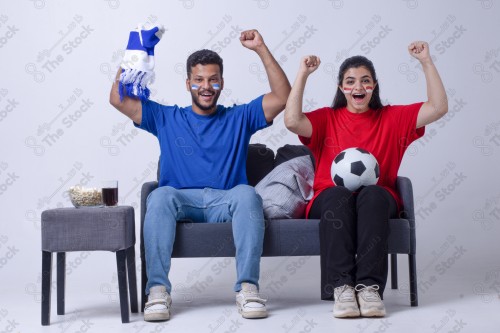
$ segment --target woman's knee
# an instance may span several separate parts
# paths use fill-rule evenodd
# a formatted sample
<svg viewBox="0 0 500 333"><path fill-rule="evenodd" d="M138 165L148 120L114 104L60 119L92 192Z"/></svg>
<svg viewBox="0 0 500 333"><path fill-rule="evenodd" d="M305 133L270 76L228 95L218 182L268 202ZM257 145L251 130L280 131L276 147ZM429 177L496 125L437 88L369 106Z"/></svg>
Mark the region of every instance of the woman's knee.
<svg viewBox="0 0 500 333"><path fill-rule="evenodd" d="M334 229L341 229L347 224L351 224L355 223L355 210L353 193L345 187L338 186L334 186L323 191L318 198L321 204L321 211L320 230L324 230L332 228Z"/></svg>
<svg viewBox="0 0 500 333"><path fill-rule="evenodd" d="M353 194L350 190L343 186L333 186L324 190L320 195L324 195L328 197L336 198L337 197L349 197L353 195Z"/></svg>
<svg viewBox="0 0 500 333"><path fill-rule="evenodd" d="M384 188L380 186L376 185L370 185L363 188L359 193L357 197L357 204L358 208L364 205L373 206L379 208L390 209L390 201L392 198L390 193Z"/></svg>
<svg viewBox="0 0 500 333"><path fill-rule="evenodd" d="M369 185L365 187L359 192L358 196L358 200L362 200L366 198L368 198L372 200L380 200L387 201L387 194L389 194L386 189L380 186L376 185Z"/></svg>
<svg viewBox="0 0 500 333"><path fill-rule="evenodd" d="M324 190L317 199L319 199L322 207L322 212L326 211L348 211L353 209L354 200L354 196L352 192L346 188L341 186L335 186Z"/></svg>

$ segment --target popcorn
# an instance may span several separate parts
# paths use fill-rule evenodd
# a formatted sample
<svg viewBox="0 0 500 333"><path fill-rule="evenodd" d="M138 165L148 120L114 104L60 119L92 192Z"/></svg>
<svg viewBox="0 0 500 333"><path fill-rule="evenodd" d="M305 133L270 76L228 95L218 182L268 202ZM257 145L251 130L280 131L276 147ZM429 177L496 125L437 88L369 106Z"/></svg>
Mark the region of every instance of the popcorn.
<svg viewBox="0 0 500 333"><path fill-rule="evenodd" d="M102 206L102 194L100 188L84 188L80 186L74 186L69 189L70 200L75 207L88 206Z"/></svg>

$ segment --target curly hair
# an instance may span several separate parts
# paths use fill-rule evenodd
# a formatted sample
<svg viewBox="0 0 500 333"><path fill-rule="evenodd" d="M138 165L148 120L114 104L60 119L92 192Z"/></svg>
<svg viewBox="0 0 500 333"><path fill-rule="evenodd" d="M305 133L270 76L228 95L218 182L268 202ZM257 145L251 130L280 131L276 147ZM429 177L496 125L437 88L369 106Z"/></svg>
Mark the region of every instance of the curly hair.
<svg viewBox="0 0 500 333"><path fill-rule="evenodd" d="M222 77L223 71L223 61L221 57L215 52L207 49L203 49L195 52L190 55L187 60L186 67L188 77L191 77L192 68L199 64L203 65L214 64L218 65L220 69L220 73Z"/></svg>

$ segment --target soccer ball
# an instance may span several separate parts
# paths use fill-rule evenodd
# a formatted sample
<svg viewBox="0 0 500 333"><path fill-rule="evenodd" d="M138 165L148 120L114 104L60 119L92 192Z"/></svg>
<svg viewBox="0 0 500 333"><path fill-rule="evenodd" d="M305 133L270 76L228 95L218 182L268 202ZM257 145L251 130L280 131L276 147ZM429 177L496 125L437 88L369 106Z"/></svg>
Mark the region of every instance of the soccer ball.
<svg viewBox="0 0 500 333"><path fill-rule="evenodd" d="M360 191L364 186L376 184L380 174L379 165L375 157L369 152L360 148L348 148L339 153L335 158L331 166L331 176L335 185L339 186L343 186L354 192Z"/></svg>

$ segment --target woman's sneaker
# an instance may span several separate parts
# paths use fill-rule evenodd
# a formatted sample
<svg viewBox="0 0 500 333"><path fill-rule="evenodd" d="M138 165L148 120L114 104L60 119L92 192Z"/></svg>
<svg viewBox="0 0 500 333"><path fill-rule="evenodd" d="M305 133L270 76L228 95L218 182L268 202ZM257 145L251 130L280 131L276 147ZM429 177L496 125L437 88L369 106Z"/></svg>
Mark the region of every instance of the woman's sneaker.
<svg viewBox="0 0 500 333"><path fill-rule="evenodd" d="M243 316L241 317L248 319L263 318L267 317L267 312L265 304L266 300L260 297L258 291L257 286L249 283L242 283L241 287L242 287L241 291L236 294L236 303L238 308L238 312Z"/></svg>
<svg viewBox="0 0 500 333"><path fill-rule="evenodd" d="M148 297L148 301L145 305L144 314L144 321L164 321L170 319L170 307L172 302L171 297L167 291L165 286L155 286L150 288L150 292Z"/></svg>
<svg viewBox="0 0 500 333"><path fill-rule="evenodd" d="M362 284L358 284L355 288L357 292L357 297L362 318L363 317L382 317L386 315L385 307L378 292L379 288L379 285L366 286Z"/></svg>
<svg viewBox="0 0 500 333"><path fill-rule="evenodd" d="M360 311L356 299L355 295L355 291L353 287L348 285L344 285L334 289L334 304L333 315L338 318L359 317L360 315Z"/></svg>

